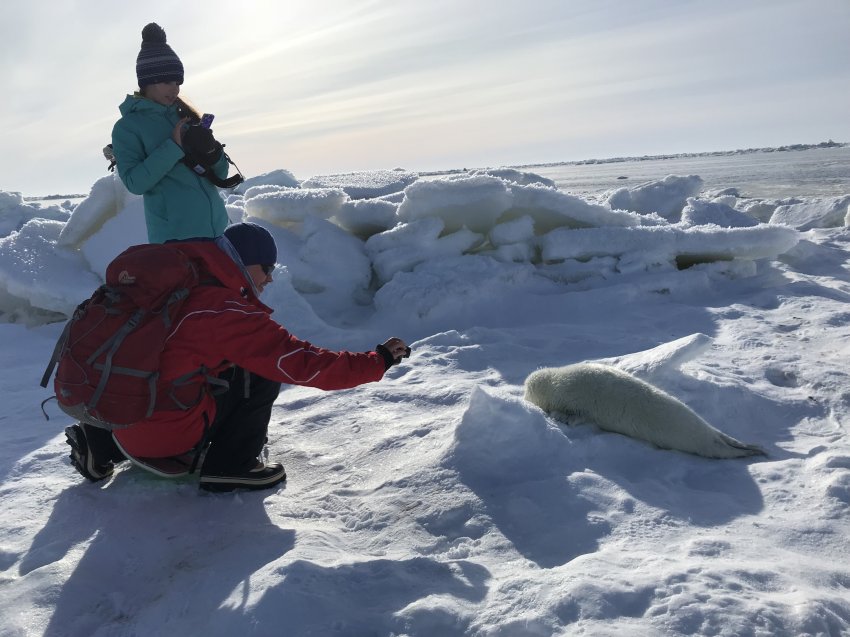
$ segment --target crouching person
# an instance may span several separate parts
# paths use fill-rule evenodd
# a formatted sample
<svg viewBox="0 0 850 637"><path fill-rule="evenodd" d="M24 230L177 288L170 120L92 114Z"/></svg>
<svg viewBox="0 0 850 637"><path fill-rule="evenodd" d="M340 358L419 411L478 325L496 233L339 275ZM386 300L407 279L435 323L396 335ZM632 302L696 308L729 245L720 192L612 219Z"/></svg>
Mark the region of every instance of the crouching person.
<svg viewBox="0 0 850 637"><path fill-rule="evenodd" d="M257 297L271 281L278 253L272 236L259 225L243 223L230 226L221 239L174 243L198 266L208 283L192 288L172 323L160 361L161 381L180 379L199 369L207 369L206 380L196 380L204 386L199 403L187 409L154 410L151 416L125 428L109 430L82 423L65 429L73 466L86 478L95 482L112 476L115 464L127 460L164 475L184 475L200 465L199 488L210 491L270 488L287 479L284 467L278 463L265 464L259 459L265 442L272 409L282 382L329 390L344 389L380 380L388 369L410 353L402 339L391 338L368 353L330 351L296 338L270 317L271 311Z"/></svg>

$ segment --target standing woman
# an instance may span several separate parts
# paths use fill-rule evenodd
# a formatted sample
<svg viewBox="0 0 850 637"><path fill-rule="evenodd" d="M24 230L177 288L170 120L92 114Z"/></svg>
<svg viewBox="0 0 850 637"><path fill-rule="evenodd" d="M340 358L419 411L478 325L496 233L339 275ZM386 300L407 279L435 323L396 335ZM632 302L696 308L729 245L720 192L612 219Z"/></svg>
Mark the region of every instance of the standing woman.
<svg viewBox="0 0 850 637"><path fill-rule="evenodd" d="M184 163L183 132L188 123L197 121L200 115L178 97L184 77L183 65L166 41L165 31L155 23L150 23L142 30L142 45L136 61L136 69L139 91L127 97L119 107L122 116L113 127L112 142L119 177L130 192L143 196L148 238L151 243L161 243L170 240L221 236L228 223L227 212L218 190L212 182L193 171ZM228 161L222 152L220 158L210 169L219 178L227 177Z"/></svg>

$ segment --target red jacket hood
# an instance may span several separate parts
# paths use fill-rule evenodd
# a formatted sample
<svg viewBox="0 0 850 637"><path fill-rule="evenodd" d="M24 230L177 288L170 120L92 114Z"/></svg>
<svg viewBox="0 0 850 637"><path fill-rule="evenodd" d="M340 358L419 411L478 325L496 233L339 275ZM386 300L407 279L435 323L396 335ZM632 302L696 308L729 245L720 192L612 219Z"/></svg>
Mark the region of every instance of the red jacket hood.
<svg viewBox="0 0 850 637"><path fill-rule="evenodd" d="M202 279L205 273L217 279L223 286L236 292L244 298L257 305L269 313L274 311L260 301L248 274L243 265L237 262L219 246L216 241L210 240L206 241L189 241L176 243L180 250L199 265Z"/></svg>

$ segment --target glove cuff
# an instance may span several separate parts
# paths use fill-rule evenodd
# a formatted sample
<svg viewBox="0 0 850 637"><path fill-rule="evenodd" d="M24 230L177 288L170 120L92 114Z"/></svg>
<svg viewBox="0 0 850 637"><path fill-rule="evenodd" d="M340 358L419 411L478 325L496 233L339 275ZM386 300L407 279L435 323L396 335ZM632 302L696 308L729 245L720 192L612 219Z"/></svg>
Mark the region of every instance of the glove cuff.
<svg viewBox="0 0 850 637"><path fill-rule="evenodd" d="M390 351L384 345L380 344L376 346L375 351L383 358L385 366L385 371L391 367L398 362L392 355Z"/></svg>

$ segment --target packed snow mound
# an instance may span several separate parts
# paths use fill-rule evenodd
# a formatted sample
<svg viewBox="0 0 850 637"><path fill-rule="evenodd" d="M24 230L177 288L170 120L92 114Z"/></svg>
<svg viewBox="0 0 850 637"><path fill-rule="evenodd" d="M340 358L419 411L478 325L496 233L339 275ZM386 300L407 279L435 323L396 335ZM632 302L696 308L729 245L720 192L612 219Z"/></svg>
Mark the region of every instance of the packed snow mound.
<svg viewBox="0 0 850 637"><path fill-rule="evenodd" d="M240 206L244 208L247 202L251 199L265 193L276 193L285 191L288 187L271 184L258 184L246 189L242 195L234 194L229 196L227 200L228 204Z"/></svg>
<svg viewBox="0 0 850 637"><path fill-rule="evenodd" d="M813 199L809 201L778 206L770 218L769 224L787 226L795 228L801 231L806 231L814 228L837 227L850 225L850 195L842 197Z"/></svg>
<svg viewBox="0 0 850 637"><path fill-rule="evenodd" d="M114 172L97 180L93 185L87 198L77 205L59 237L59 245L71 248L79 248L88 240L101 231L107 222L129 208L143 212L143 196L131 194ZM141 234L133 233L130 245L146 241L146 232L143 213L140 226L143 230Z"/></svg>
<svg viewBox="0 0 850 637"><path fill-rule="evenodd" d="M398 205L383 198L376 198L372 199L350 200L345 202L333 218L334 222L352 234L364 240L375 234L390 229L396 225Z"/></svg>
<svg viewBox="0 0 850 637"><path fill-rule="evenodd" d="M327 219L338 213L347 199L346 195L341 189L331 188L316 188L314 189L282 189L269 192L262 192L246 200L245 208L246 214L285 227L295 226L302 223L309 217L316 217L322 219Z"/></svg>
<svg viewBox="0 0 850 637"><path fill-rule="evenodd" d="M418 179L418 174L399 170L379 170L377 171L366 171L343 174L314 176L301 183L301 188L329 188L342 190L352 199L370 199L403 191L408 186Z"/></svg>
<svg viewBox="0 0 850 637"><path fill-rule="evenodd" d="M496 248L509 245L528 243L535 237L535 219L530 215L525 215L515 219L494 225L488 233L490 244Z"/></svg>
<svg viewBox="0 0 850 637"><path fill-rule="evenodd" d="M544 285L533 266L508 263L483 255L449 254L447 249L443 257L424 260L413 272L411 268L399 268L392 278L376 292L374 300L376 310L389 316L415 316L418 320L427 319L437 322L458 315L458 305L468 308L471 315L485 307L493 308L494 314L512 311L510 297L505 295L505 290L533 290ZM441 247L438 239L432 250L437 251Z"/></svg>
<svg viewBox="0 0 850 637"><path fill-rule="evenodd" d="M551 188L555 188L556 185L554 181L531 172L526 172L511 168L503 167L501 168L490 168L471 171L469 174L473 176L478 175L487 175L497 177L505 181L522 186L536 184Z"/></svg>
<svg viewBox="0 0 850 637"><path fill-rule="evenodd" d="M775 258L794 247L798 240L797 229L757 221L730 193L705 199L692 195L701 185L701 178L670 176L610 198L633 209L624 209L579 197L522 174L499 169L491 174L463 174L426 180L402 171L379 171L297 183L287 170L270 172L221 195L232 222L250 220L266 226L278 241L280 273L326 325L353 325L368 312L386 311L403 298L409 310L423 316L440 316L439 285L482 303L481 291L488 290L487 276L512 285L612 285L623 275L655 276L714 261L725 264L704 272L705 277L751 277L755 261ZM102 280L107 264L126 247L146 242L142 197L130 194L113 174L96 181L88 197L64 220L64 211L26 206L18 193L0 193L0 203L7 212L9 240L4 242L0 263L0 307L7 319L21 316L22 308L67 314ZM831 223L846 212L848 199L777 204L776 218L805 206L807 223ZM49 254L34 273L19 265L32 260L35 249ZM296 306L289 295L273 308L285 313ZM675 289L668 280L645 289ZM46 231L36 243L33 234L37 228ZM352 197L349 186L363 187ZM309 313L297 312L306 321Z"/></svg>
<svg viewBox="0 0 850 637"><path fill-rule="evenodd" d="M25 206L23 195L19 192L10 192L0 191L0 212L6 213L8 211L16 208Z"/></svg>
<svg viewBox="0 0 850 637"><path fill-rule="evenodd" d="M297 250L287 254L286 258L293 287L304 295L323 295L327 297L326 304L339 303L339 309L344 310L352 305L364 300L372 277L371 263L363 242L330 222L314 217L308 217L299 238Z"/></svg>
<svg viewBox="0 0 850 637"><path fill-rule="evenodd" d="M621 210L613 210L609 207L590 202L568 193L536 184L526 186L514 186L510 188L511 202L510 206L499 219L511 220L526 216L533 218L536 234L543 235L558 227L569 227L576 228L602 226L636 226L646 222L637 214Z"/></svg>
<svg viewBox="0 0 850 637"><path fill-rule="evenodd" d="M754 260L782 254L795 246L800 238L797 232L788 228L773 227L723 228L713 225L685 228L672 226L666 227L559 229L553 231L541 239L542 257L547 262L570 259L587 260L594 257L613 256L618 258L622 264L629 263L629 270L641 269L648 270L661 266L673 268L694 263L739 259Z"/></svg>
<svg viewBox="0 0 850 637"><path fill-rule="evenodd" d="M20 230L0 239L0 287L6 294L9 307L0 308L0 318L10 312L20 311L22 303L26 302L34 308L70 316L81 301L89 297L102 281L99 277L90 271L83 255L78 252L57 246L59 236L64 226L63 222L36 218L29 221Z"/></svg>
<svg viewBox="0 0 850 637"><path fill-rule="evenodd" d="M405 190L405 198L398 210L398 221L405 222L428 217L436 217L444 222L445 232L453 232L463 227L476 232L486 232L499 223L527 216L533 219L536 234L544 234L558 227L590 227L602 225L633 226L642 224L641 216L630 212L615 210L540 184L523 185L511 184L499 178L488 175L479 175L440 179L417 183Z"/></svg>
<svg viewBox="0 0 850 637"><path fill-rule="evenodd" d="M413 270L416 265L433 260L441 260L468 252L482 243L483 236L473 232L464 227L450 234L444 234L445 226L441 219L434 217L421 219L407 224L401 224L386 232L372 236L366 243L366 249L372 261L375 272L380 282L385 283L389 281L399 272L408 272Z"/></svg>
<svg viewBox="0 0 850 637"><path fill-rule="evenodd" d="M553 475L553 467L568 467L569 442L557 427L544 417L543 413L519 399L495 396L479 385L472 390L467 408L455 432L454 443L444 458L444 466L461 470L465 482L493 486L544 479Z"/></svg>
<svg viewBox="0 0 850 637"><path fill-rule="evenodd" d="M701 333L695 333L649 349L633 353L608 358L598 359L594 362L610 365L636 376L646 381L662 385L666 384L675 385L680 379L683 365L699 357L714 344L715 340L711 337Z"/></svg>
<svg viewBox="0 0 850 637"><path fill-rule="evenodd" d="M426 218L436 218L442 220L446 234L465 227L474 232L484 232L494 225L505 211L511 207L512 199L508 185L497 177L482 175L455 179L446 178L429 181L420 181L405 189L405 197L398 210L398 217L401 222L407 223Z"/></svg>
<svg viewBox="0 0 850 637"><path fill-rule="evenodd" d="M58 206L51 206L43 207L39 204L30 204L25 202L21 193L17 192L6 192L0 191L0 237L7 236L13 232L19 230L29 221L36 218L66 222L70 216L70 211Z"/></svg>
<svg viewBox="0 0 850 637"><path fill-rule="evenodd" d="M241 195L246 193L250 189L257 186L276 186L282 188L298 188L300 184L299 180L289 171L284 169L280 169L245 179L245 181L234 189L233 192Z"/></svg>
<svg viewBox="0 0 850 637"><path fill-rule="evenodd" d="M716 198L710 201L703 201L692 197L687 200L687 204L682 212L681 223L685 226L694 226L714 224L725 228L742 227L750 227L758 225L759 221L751 215L737 210L727 203Z"/></svg>
<svg viewBox="0 0 850 637"><path fill-rule="evenodd" d="M656 213L668 221L675 222L679 220L684 206L688 198L698 195L703 185L703 180L697 175L683 176L669 175L662 180L639 185L634 187L617 189L608 196L607 203L613 209L627 210L644 214Z"/></svg>

